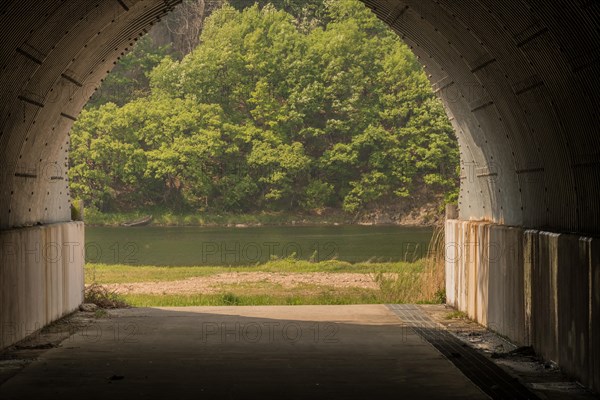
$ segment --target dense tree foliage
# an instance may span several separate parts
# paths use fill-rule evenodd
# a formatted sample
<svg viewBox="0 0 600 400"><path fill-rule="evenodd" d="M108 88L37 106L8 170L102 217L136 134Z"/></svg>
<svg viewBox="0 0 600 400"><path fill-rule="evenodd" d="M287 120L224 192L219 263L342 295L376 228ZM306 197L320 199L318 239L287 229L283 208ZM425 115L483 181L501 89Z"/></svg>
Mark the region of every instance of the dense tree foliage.
<svg viewBox="0 0 600 400"><path fill-rule="evenodd" d="M92 97L88 103L87 109L93 108L104 104L111 103L121 106L140 97L146 96L150 95L149 81L147 73L160 63L162 59L170 53L170 46L155 46L150 37L146 36L139 40L130 53L126 54L120 61L115 70L104 79L100 88Z"/></svg>
<svg viewBox="0 0 600 400"><path fill-rule="evenodd" d="M367 206L394 202L423 190L446 194L449 201L456 195L458 152L450 125L421 68L406 45L357 0L325 1L321 11L307 6L323 3L304 1L313 18L328 22L308 25L287 12L266 3L241 10L227 4L212 14L205 22L198 46L180 61L162 53L166 50L138 47L129 61L131 68L145 66L147 83L132 82L133 87L145 88L124 99L101 98L83 112L73 129L70 180L74 195L103 210L127 209L159 205L175 209L234 211L315 209L331 206L354 212ZM301 1L289 1L289 8Z"/></svg>

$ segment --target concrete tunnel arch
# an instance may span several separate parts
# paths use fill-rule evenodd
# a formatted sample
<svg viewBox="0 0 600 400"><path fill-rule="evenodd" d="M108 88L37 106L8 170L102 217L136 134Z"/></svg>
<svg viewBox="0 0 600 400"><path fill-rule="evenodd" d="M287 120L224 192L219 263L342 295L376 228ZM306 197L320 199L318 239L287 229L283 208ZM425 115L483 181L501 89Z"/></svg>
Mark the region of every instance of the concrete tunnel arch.
<svg viewBox="0 0 600 400"><path fill-rule="evenodd" d="M447 251L461 249L446 261L448 302L467 312L471 317L522 344L530 344L546 358L554 360L589 386L600 389L600 249L600 166L600 3L592 0L559 0L551 2L532 0L362 0L410 46L423 65L454 126L461 150L461 183L458 219L446 222ZM45 243L82 243L83 224L70 221L70 197L67 174L70 128L91 95L115 64L155 22L172 10L180 0L120 0L24 1L6 0L0 7L0 165L0 236L3 246L0 274L0 322L11 326L1 331L0 348L15 342L34 324L41 326L74 309L81 300L83 258L69 246L60 247L68 253L58 261L34 254L48 247ZM38 300L29 297L38 289L42 294ZM500 253L490 257L499 246Z"/></svg>

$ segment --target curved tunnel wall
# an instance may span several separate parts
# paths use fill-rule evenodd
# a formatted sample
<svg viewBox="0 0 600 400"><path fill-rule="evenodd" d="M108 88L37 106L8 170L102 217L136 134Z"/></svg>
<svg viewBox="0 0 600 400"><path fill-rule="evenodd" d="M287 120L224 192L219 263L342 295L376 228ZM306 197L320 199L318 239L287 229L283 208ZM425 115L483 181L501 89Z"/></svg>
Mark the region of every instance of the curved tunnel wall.
<svg viewBox="0 0 600 400"><path fill-rule="evenodd" d="M459 211L461 219L486 220L503 224L557 231L600 233L600 84L600 31L600 3L592 1L514 1L482 0L396 1L366 0L367 4L411 46L424 65L434 87L442 99L451 117L461 145L462 167Z"/></svg>
<svg viewBox="0 0 600 400"><path fill-rule="evenodd" d="M454 126L459 142L462 160L459 220L446 225L450 240L468 243L474 236L476 246L462 262L449 263L448 290L453 303L486 325L496 313L508 336L533 345L546 357L553 358L562 344L571 350L570 336L589 337L576 350L600 356L600 343L591 341L600 314L600 271L597 241L577 239L578 235L600 235L600 3L592 0L363 0L378 16L395 30L419 57ZM170 11L179 0L5 0L0 6L0 229L2 236L0 275L0 324L19 323L26 327L48 322L75 308L82 296L69 295L69 301L55 302L63 288L83 287L81 271L83 259L75 257L75 263L45 263L44 273L30 255L45 242L65 237L59 248L70 249L79 228L70 222L70 196L67 179L69 131L85 103L109 71L158 18ZM568 369L598 389L600 382L588 378L600 375L600 365L582 357L564 358ZM518 250L491 263L484 255L492 250L490 236L514 243ZM46 288L47 300L36 298L38 292L17 296L26 287ZM573 324L569 310L580 304L588 312ZM53 224L49 231L70 233L37 235L45 229L19 227ZM547 338L534 339L550 329L557 332L551 344ZM539 231L573 233L563 240ZM58 305L50 310L39 310L44 301ZM498 307L498 301L519 300L508 307ZM38 310L36 322L23 310ZM576 326L576 331L559 332L562 326ZM15 334L0 347L23 336ZM551 314L555 325L543 325ZM502 314L514 308L519 316ZM556 306L547 312L544 308L549 302ZM509 331L518 323L516 336Z"/></svg>
<svg viewBox="0 0 600 400"><path fill-rule="evenodd" d="M0 206L0 229L70 220L70 198L67 177L67 153L69 145L68 133L75 119L103 78L109 72L119 59L156 20L169 11L178 1L136 1L130 0L98 1L81 0L77 1L8 1L0 12L0 21L3 41L0 56L0 157L2 163Z"/></svg>

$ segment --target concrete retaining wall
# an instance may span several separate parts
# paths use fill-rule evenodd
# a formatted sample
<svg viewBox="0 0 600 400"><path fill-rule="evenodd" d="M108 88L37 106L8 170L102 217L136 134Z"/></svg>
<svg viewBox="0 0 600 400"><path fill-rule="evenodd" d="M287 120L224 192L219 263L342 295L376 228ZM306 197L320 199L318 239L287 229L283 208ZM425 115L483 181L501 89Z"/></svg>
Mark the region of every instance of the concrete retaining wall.
<svg viewBox="0 0 600 400"><path fill-rule="evenodd" d="M522 345L531 345L545 359L557 362L561 369L595 390L600 392L600 239L517 228L483 222L448 220L446 224L446 280L447 302L482 324Z"/></svg>
<svg viewBox="0 0 600 400"><path fill-rule="evenodd" d="M84 224L80 222L71 222L10 230L0 231L0 349L10 345L66 314L76 309L83 299L84 277L83 273L84 257Z"/></svg>

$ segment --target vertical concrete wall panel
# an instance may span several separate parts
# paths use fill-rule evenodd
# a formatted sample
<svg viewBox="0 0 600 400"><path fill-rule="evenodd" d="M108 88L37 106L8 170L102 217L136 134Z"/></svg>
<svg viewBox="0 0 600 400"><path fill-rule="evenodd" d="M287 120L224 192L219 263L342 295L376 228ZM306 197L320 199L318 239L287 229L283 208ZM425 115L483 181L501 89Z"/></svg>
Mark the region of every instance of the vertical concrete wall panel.
<svg viewBox="0 0 600 400"><path fill-rule="evenodd" d="M523 251L523 233L522 229L514 228L510 228L506 231L507 237L506 242L507 246L504 261L504 267L507 273L507 280L504 285L505 299L512 299L512 301L507 301L507 314L504 318L506 336L513 337L516 342L522 345L528 345L528 340L526 326L525 305L524 274Z"/></svg>
<svg viewBox="0 0 600 400"><path fill-rule="evenodd" d="M486 326L488 323L488 305L490 264L485 261L489 260L489 246L483 245L481 244L489 243L489 224L479 224L477 227L476 249L477 247L476 284L475 291L476 295L475 302L475 315L477 316L477 320Z"/></svg>
<svg viewBox="0 0 600 400"><path fill-rule="evenodd" d="M546 359L558 362L557 340L556 289L556 277L557 251L556 247L558 239L558 235L546 232L539 232L535 245L537 246L537 260L532 266L532 344L535 350L543 354Z"/></svg>
<svg viewBox="0 0 600 400"><path fill-rule="evenodd" d="M537 245L538 231L532 230L526 230L523 235L523 247L522 251L523 257L524 303L525 313L525 332L526 338L525 342L527 345L531 345L533 340L533 327L532 323L533 319L533 306L532 302L533 298L533 267L537 262Z"/></svg>
<svg viewBox="0 0 600 400"><path fill-rule="evenodd" d="M590 253L589 240L572 235L561 235L558 240L557 277L557 347L561 366L565 372L575 375L578 371L582 371L581 380L589 381L588 355L589 351L589 260Z"/></svg>
<svg viewBox="0 0 600 400"><path fill-rule="evenodd" d="M487 259L483 260L482 264L488 264L489 275L488 282L489 292L486 296L490 299L487 306L488 321L477 319L483 324L488 326L495 331L503 335L511 338L518 343L523 345L527 343L524 293L525 293L524 282L523 256L522 252L523 232L519 229L487 224L489 231L488 245L483 247L488 248Z"/></svg>
<svg viewBox="0 0 600 400"><path fill-rule="evenodd" d="M466 224L467 240L466 245L467 263L465 269L466 276L465 276L467 304L467 313L473 316L477 316L477 305L476 301L477 297L477 284L479 264L479 252L478 229L480 227L476 224Z"/></svg>
<svg viewBox="0 0 600 400"><path fill-rule="evenodd" d="M84 227L82 221L3 231L0 231L0 348L7 347L51 322L76 309L83 299Z"/></svg>
<svg viewBox="0 0 600 400"><path fill-rule="evenodd" d="M458 225L455 220L450 220L446 223L445 230L445 276L446 298L447 303L453 306L457 307L456 300L457 297L456 292L456 261L459 251L456 245L457 241L456 236L457 238Z"/></svg>
<svg viewBox="0 0 600 400"><path fill-rule="evenodd" d="M468 309L468 267L470 262L469 253L469 247L468 224L463 223L460 228L461 234L461 241L459 244L462 250L462 256L461 260L465 260L459 264L459 274L460 284L459 288L460 292L460 301L461 309Z"/></svg>
<svg viewBox="0 0 600 400"><path fill-rule="evenodd" d="M0 273L0 288L4 288L0 292L0 315L8 319L11 319L11 311L10 296L8 296L10 290L6 289L13 282L10 281L11 277L11 270L18 262L16 254L13 249L10 242L6 243L2 240L2 248L0 248L2 252L2 269ZM4 338L10 336L10 327L3 323L0 326L0 342ZM0 233L0 239L5 239L2 236Z"/></svg>
<svg viewBox="0 0 600 400"><path fill-rule="evenodd" d="M446 271L459 272L456 279L447 279L447 283L456 285L446 289L447 293L458 293L452 304L480 323L522 345L531 345L542 358L556 362L565 371L596 391L600 389L600 240L571 234L560 234L500 225L484 222L448 220L445 227L449 232L446 240L453 240L452 249L463 249L464 257L446 257Z"/></svg>
<svg viewBox="0 0 600 400"><path fill-rule="evenodd" d="M507 303L504 289L506 273L506 264L503 259L504 255L504 243L503 230L491 226L488 247L490 247L488 264L489 264L488 296L491 299L488 304L488 320L484 321L477 318L479 322L489 327L493 330L499 333L503 331L505 314Z"/></svg>
<svg viewBox="0 0 600 400"><path fill-rule="evenodd" d="M588 331L589 345L590 349L589 354L589 376L590 384L596 391L600 392L600 238L588 239L589 277L589 320L590 322Z"/></svg>

